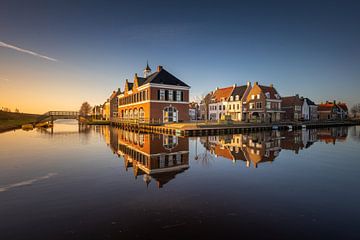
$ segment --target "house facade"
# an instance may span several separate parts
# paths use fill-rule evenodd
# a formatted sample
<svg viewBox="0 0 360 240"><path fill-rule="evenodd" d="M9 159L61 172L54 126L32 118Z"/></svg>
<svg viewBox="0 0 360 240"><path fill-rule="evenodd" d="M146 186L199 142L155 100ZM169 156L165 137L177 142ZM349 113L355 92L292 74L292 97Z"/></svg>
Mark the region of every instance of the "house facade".
<svg viewBox="0 0 360 240"><path fill-rule="evenodd" d="M110 102L108 98L107 100L102 106L103 112L102 110L102 115L103 119L108 121L109 119L110 121Z"/></svg>
<svg viewBox="0 0 360 240"><path fill-rule="evenodd" d="M244 108L245 116L246 121L269 122L275 122L280 121L282 112L281 108L282 100L276 89L275 89L273 85L267 86L260 85L256 81L253 86L247 95L244 102Z"/></svg>
<svg viewBox="0 0 360 240"><path fill-rule="evenodd" d="M312 101L308 98L302 98L302 119L306 121L315 121L319 119L318 114L318 106Z"/></svg>
<svg viewBox="0 0 360 240"><path fill-rule="evenodd" d="M294 95L296 96L292 96L282 97L282 103L281 108L284 112L282 114L282 119L286 121L300 121L302 118L302 112L303 100L298 96L300 95Z"/></svg>
<svg viewBox="0 0 360 240"><path fill-rule="evenodd" d="M220 120L227 112L227 110L228 100L231 95L233 90L236 86L235 85L231 87L221 88L216 88L214 92L212 94L211 99L209 105L209 114L208 119L211 120Z"/></svg>
<svg viewBox="0 0 360 240"><path fill-rule="evenodd" d="M132 82L126 80L124 92L120 93L118 96L118 115L117 119L121 121L132 121L158 123L165 123L187 121L189 120L189 86L165 70L162 66L158 66L157 71L152 73L148 64L144 71L144 77L139 77L136 73Z"/></svg>
<svg viewBox="0 0 360 240"><path fill-rule="evenodd" d="M232 117L230 118L234 121L243 121L245 120L245 116L244 105L243 103L246 98L252 87L250 82L248 82L247 85L239 86L235 86L229 98L228 97L227 109L226 113Z"/></svg>
<svg viewBox="0 0 360 240"><path fill-rule="evenodd" d="M117 90L112 93L109 99L110 107L110 118L116 118L118 115L118 97L121 93L121 91L119 87Z"/></svg>
<svg viewBox="0 0 360 240"><path fill-rule="evenodd" d="M200 118L200 114L199 105L197 102L192 102L190 103L189 104L189 116L190 120L198 120Z"/></svg>
<svg viewBox="0 0 360 240"><path fill-rule="evenodd" d="M213 92L209 92L205 97L204 96L200 103L199 107L200 113L200 119L203 120L209 120L209 105L211 101Z"/></svg>
<svg viewBox="0 0 360 240"><path fill-rule="evenodd" d="M346 119L348 115L346 103L336 103L336 101L331 102L327 101L328 102L319 104L318 109L319 119L322 120L341 120Z"/></svg>

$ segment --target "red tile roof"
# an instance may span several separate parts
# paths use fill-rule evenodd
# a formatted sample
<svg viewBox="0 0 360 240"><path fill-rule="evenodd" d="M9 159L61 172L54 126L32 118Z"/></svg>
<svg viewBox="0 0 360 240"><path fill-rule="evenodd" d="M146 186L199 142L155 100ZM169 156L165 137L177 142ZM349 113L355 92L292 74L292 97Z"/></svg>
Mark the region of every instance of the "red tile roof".
<svg viewBox="0 0 360 240"><path fill-rule="evenodd" d="M326 103L324 104L319 104L318 107L318 111L331 111L335 105L334 103Z"/></svg>
<svg viewBox="0 0 360 240"><path fill-rule="evenodd" d="M232 85L231 87L221 88L220 88L216 90L215 91L213 95L213 99L217 102L220 102L222 98L226 100L226 99L230 97L232 92L234 88Z"/></svg>
<svg viewBox="0 0 360 240"><path fill-rule="evenodd" d="M348 111L348 107L347 107L346 103L338 103L338 106L344 110L344 111Z"/></svg>

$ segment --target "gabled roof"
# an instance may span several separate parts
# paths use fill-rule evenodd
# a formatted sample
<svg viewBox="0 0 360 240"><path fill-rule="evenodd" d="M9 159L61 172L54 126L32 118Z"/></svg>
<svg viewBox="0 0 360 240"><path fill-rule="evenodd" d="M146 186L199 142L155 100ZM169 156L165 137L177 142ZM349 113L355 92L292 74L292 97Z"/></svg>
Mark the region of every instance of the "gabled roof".
<svg viewBox="0 0 360 240"><path fill-rule="evenodd" d="M300 96L289 96L285 97L282 97L282 107L283 107L296 106L294 105L301 106L302 104L302 102L300 98L298 97Z"/></svg>
<svg viewBox="0 0 360 240"><path fill-rule="evenodd" d="M233 95L234 99L237 94L239 97L240 100L243 96L248 86L246 85L242 85L244 86L236 86L233 90L231 95L232 97Z"/></svg>
<svg viewBox="0 0 360 240"><path fill-rule="evenodd" d="M189 87L188 85L171 74L167 71L165 69L161 68L161 70L152 74L148 76L143 84L152 83L160 84L173 85L180 86Z"/></svg>
<svg viewBox="0 0 360 240"><path fill-rule="evenodd" d="M346 103L338 103L337 105L344 111L348 111L348 107L347 107Z"/></svg>
<svg viewBox="0 0 360 240"><path fill-rule="evenodd" d="M304 101L306 101L308 105L312 105L316 106L316 104L308 98L304 98Z"/></svg>
<svg viewBox="0 0 360 240"><path fill-rule="evenodd" d="M212 99L216 101L216 102L220 102L222 100L220 99L225 99L225 100L229 98L230 97L232 92L234 88L233 86L229 87L216 89L214 93L213 94Z"/></svg>
<svg viewBox="0 0 360 240"><path fill-rule="evenodd" d="M143 85L146 80L146 78L141 77L137 77L138 82L138 86L139 86Z"/></svg>
<svg viewBox="0 0 360 240"><path fill-rule="evenodd" d="M273 86L270 86L258 85L264 94L266 94L268 92L270 94L269 97L271 99L279 99L275 96L278 95L280 98L280 96L277 91Z"/></svg>
<svg viewBox="0 0 360 240"><path fill-rule="evenodd" d="M330 111L335 107L337 106L333 103L329 102L328 102L324 104L323 103L318 105L318 111Z"/></svg>

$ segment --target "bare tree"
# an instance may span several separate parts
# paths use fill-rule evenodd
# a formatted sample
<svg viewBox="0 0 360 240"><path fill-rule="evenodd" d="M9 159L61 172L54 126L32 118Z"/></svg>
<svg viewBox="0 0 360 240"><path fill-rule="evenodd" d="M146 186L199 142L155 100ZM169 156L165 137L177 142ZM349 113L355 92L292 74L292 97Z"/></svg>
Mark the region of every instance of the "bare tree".
<svg viewBox="0 0 360 240"><path fill-rule="evenodd" d="M79 114L82 116L89 116L91 113L92 109L91 105L87 102L84 102L84 104L83 102L79 111Z"/></svg>
<svg viewBox="0 0 360 240"><path fill-rule="evenodd" d="M350 109L350 111L355 119L359 113L360 115L360 103L356 104Z"/></svg>

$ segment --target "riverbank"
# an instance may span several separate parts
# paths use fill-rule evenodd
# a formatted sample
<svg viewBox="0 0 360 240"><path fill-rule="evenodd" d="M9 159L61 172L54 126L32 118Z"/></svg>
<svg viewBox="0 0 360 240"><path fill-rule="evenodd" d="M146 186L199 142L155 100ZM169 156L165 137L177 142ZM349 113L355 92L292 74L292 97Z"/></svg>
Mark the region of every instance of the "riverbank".
<svg viewBox="0 0 360 240"><path fill-rule="evenodd" d="M3 132L15 129L21 128L21 125L34 123L39 115L35 114L19 113L6 112L0 111L0 133Z"/></svg>
<svg viewBox="0 0 360 240"><path fill-rule="evenodd" d="M360 121L349 120L343 121L327 121L305 122L289 122L267 123L255 123L233 122L204 122L206 121L179 123L173 123L162 125L153 125L133 123L126 123L112 122L113 125L130 129L140 130L145 132L186 136L201 136L208 135L231 134L245 132L276 130L291 130L309 128L313 128L334 127L341 126L360 125Z"/></svg>

